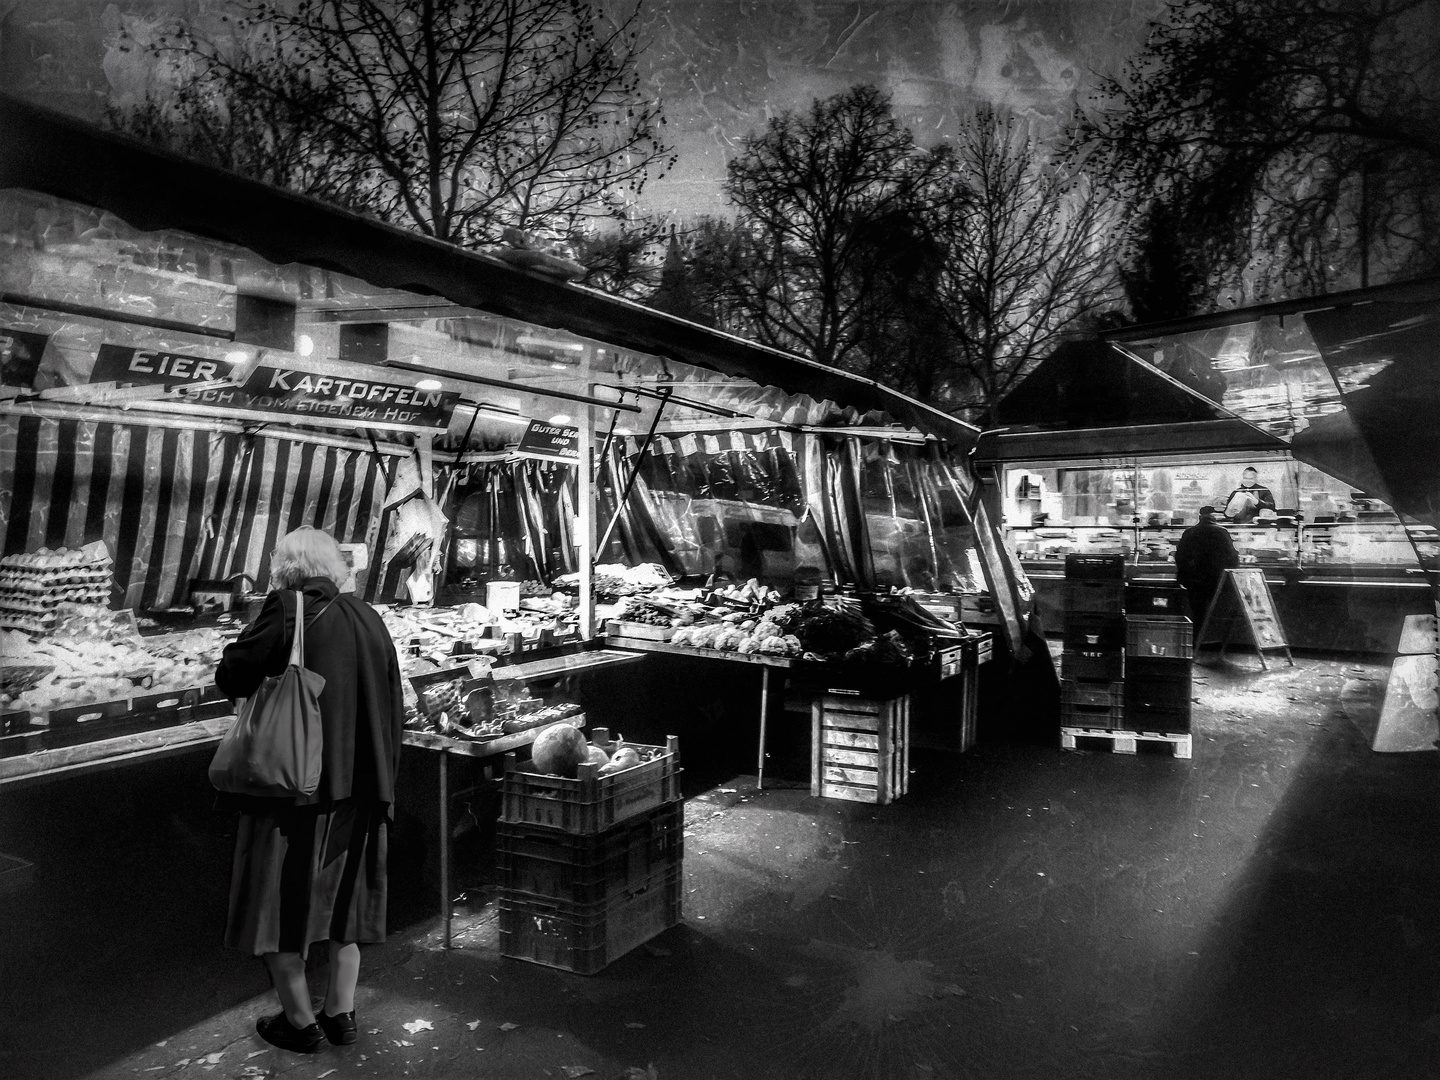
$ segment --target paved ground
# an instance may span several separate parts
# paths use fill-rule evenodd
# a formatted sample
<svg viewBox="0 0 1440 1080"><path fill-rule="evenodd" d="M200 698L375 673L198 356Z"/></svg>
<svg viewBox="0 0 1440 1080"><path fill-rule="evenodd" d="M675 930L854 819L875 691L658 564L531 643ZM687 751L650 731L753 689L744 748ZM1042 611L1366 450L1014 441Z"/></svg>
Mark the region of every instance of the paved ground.
<svg viewBox="0 0 1440 1080"><path fill-rule="evenodd" d="M13 802L0 827L0 847L41 862L37 888L0 909L1 1074L12 1078L437 1077L867 1078L1420 1078L1440 1075L1439 753L1381 757L1368 751L1388 666L1304 659L1261 675L1253 659L1198 672L1195 758L1062 752L1052 747L985 742L965 756L917 755L911 795L886 809L817 801L796 783L758 793L743 777L699 793L687 803L684 923L590 979L497 957L497 926L483 887L471 891L452 951L441 951L420 867L397 868L398 934L366 952L359 1012L361 1044L307 1058L269 1049L252 1034L254 1017L272 1008L259 967L216 946L227 850L218 820L194 812L195 789L168 771L141 790L120 779L89 794ZM18 820L50 811L44 851Z"/></svg>

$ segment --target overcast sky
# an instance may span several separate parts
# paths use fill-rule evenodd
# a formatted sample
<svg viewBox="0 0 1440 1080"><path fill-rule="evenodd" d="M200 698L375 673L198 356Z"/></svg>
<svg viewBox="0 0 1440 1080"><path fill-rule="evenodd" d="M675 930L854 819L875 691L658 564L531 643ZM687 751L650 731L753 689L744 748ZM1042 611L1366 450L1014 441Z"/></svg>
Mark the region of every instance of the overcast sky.
<svg viewBox="0 0 1440 1080"><path fill-rule="evenodd" d="M685 216L725 210L720 187L726 163L746 134L763 127L767 117L865 81L890 91L901 115L927 144L953 132L957 117L982 102L1006 106L1046 127L1062 117L1093 87L1097 73L1115 73L1144 39L1148 23L1164 11L1162 0L646 0L650 47L645 56L644 85L665 102L669 133L680 159L672 173L646 191L646 208ZM218 5L218 0L0 0L0 87L23 90L43 75L48 81L44 101L93 118L117 78L124 78L113 45L121 22Z"/></svg>

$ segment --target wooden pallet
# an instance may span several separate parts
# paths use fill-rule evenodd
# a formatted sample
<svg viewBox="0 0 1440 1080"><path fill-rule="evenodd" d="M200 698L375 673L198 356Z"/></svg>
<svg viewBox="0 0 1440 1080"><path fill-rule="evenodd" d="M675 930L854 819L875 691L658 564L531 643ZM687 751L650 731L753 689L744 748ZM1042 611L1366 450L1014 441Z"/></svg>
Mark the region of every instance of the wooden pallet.
<svg viewBox="0 0 1440 1080"><path fill-rule="evenodd" d="M1061 749L1077 750L1076 738L1106 740L1111 742L1110 751L1116 753L1136 754L1138 741L1170 744L1175 758L1188 759L1192 758L1192 735L1188 733L1170 733L1079 727L1061 727Z"/></svg>

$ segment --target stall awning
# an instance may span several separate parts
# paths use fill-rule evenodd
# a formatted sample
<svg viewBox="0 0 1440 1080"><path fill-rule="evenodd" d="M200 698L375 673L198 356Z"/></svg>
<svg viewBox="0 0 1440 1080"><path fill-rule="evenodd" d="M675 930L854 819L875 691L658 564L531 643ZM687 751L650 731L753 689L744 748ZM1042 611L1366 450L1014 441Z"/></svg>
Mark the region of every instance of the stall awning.
<svg viewBox="0 0 1440 1080"><path fill-rule="evenodd" d="M25 188L108 210L138 229L173 228L242 246L277 264L302 263L358 277L375 285L440 297L457 305L527 321L704 368L867 412L877 411L964 450L972 447L979 430L948 414L870 380L694 324L603 293L518 270L489 255L465 250L172 155L35 105L0 95L0 186Z"/></svg>

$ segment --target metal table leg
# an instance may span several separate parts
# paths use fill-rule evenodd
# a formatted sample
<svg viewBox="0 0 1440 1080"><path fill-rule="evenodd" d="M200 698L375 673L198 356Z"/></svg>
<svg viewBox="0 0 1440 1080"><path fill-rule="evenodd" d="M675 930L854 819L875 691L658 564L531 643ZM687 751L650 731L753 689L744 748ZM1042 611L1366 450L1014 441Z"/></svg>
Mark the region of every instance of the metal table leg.
<svg viewBox="0 0 1440 1080"><path fill-rule="evenodd" d="M443 748L439 754L439 819L440 895L443 924L443 948L451 949L452 923L452 906L450 894L450 835L448 797L448 765L449 751Z"/></svg>
<svg viewBox="0 0 1440 1080"><path fill-rule="evenodd" d="M763 789L763 783L767 743L767 721L768 715L771 668L765 664L762 668L762 681L760 707L759 747L759 755L757 767L757 789Z"/></svg>

